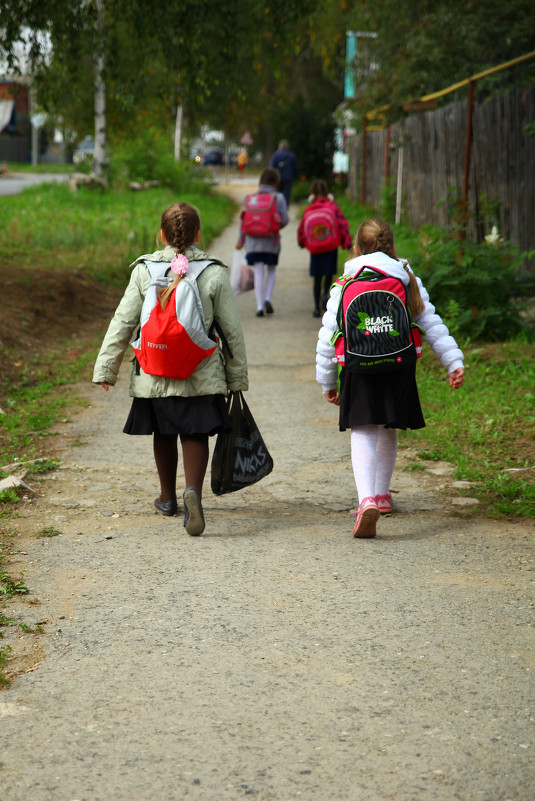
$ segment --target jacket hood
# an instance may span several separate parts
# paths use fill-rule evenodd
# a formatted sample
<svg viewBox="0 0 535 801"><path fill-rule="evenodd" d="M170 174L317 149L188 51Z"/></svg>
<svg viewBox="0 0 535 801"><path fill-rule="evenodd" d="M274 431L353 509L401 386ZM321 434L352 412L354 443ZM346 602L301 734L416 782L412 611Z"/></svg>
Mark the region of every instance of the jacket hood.
<svg viewBox="0 0 535 801"><path fill-rule="evenodd" d="M409 276L403 265L401 260L394 259L381 252L374 252L376 253L367 254L351 259L345 264L344 271L344 275L353 275L360 269L367 266L380 269L401 281L404 285L408 285L409 281ZM408 262L405 262L410 269Z"/></svg>

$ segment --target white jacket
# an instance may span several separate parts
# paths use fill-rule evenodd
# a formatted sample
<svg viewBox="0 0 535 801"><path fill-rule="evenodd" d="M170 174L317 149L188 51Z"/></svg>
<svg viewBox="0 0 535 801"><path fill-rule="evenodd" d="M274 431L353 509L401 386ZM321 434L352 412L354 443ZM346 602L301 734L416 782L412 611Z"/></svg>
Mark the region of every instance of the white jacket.
<svg viewBox="0 0 535 801"><path fill-rule="evenodd" d="M429 296L420 279L416 278L425 308L421 315L413 315L413 319L425 332L424 339L447 370L448 374L463 366L463 354L429 300ZM329 340L337 329L337 316L341 287L333 286L322 321L322 327L319 331L316 356L316 379L320 384L324 393L337 387L338 368L334 359L335 351ZM351 259L345 264L344 275L353 276L363 266L376 267L398 279L408 288L409 276L401 261L389 257L381 251Z"/></svg>

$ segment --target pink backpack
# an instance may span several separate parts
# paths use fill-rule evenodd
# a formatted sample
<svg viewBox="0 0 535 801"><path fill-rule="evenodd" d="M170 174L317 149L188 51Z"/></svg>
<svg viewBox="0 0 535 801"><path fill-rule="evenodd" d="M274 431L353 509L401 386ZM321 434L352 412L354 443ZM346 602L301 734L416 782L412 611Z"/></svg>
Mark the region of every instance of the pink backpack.
<svg viewBox="0 0 535 801"><path fill-rule="evenodd" d="M335 250L341 245L341 236L337 216L333 207L327 203L322 203L317 205L313 205L306 210L304 221L304 228L305 246L308 251L313 254L322 253Z"/></svg>
<svg viewBox="0 0 535 801"><path fill-rule="evenodd" d="M277 198L276 193L268 192L257 192L246 197L245 208L241 216L241 227L244 233L252 237L258 237L262 238L277 235L277 242L281 223L280 215L277 210Z"/></svg>

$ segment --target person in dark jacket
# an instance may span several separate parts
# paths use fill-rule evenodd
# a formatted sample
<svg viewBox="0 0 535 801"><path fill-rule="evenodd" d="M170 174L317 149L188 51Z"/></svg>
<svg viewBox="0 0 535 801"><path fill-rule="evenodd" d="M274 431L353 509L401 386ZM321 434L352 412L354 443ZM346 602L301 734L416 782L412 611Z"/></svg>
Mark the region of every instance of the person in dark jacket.
<svg viewBox="0 0 535 801"><path fill-rule="evenodd" d="M280 181L279 190L285 198L288 208L290 204L292 185L298 174L299 168L297 157L289 148L289 143L285 140L281 140L277 150L272 156L269 163L269 167L274 167L280 173Z"/></svg>

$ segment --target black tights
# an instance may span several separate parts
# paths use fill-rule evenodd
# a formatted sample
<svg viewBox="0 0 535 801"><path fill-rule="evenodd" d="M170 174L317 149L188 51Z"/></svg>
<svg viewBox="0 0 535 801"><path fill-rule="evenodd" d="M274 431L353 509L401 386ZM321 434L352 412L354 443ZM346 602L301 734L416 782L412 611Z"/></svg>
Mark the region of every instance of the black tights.
<svg viewBox="0 0 535 801"><path fill-rule="evenodd" d="M332 275L320 276L314 276L314 301L316 310L321 310L325 308L328 299L329 291L332 281ZM322 282L324 278L323 289L323 298L322 295Z"/></svg>
<svg viewBox="0 0 535 801"><path fill-rule="evenodd" d="M153 442L154 456L161 487L160 501L176 501L176 478L178 463L178 435L163 435L154 433ZM186 487L194 486L201 495L209 457L208 434L200 434L201 435L180 436Z"/></svg>

